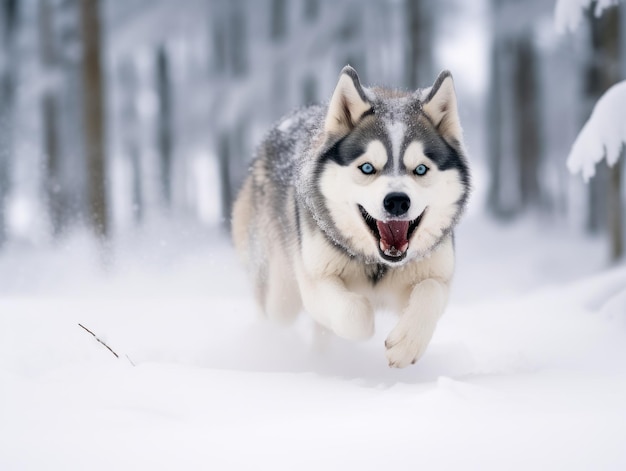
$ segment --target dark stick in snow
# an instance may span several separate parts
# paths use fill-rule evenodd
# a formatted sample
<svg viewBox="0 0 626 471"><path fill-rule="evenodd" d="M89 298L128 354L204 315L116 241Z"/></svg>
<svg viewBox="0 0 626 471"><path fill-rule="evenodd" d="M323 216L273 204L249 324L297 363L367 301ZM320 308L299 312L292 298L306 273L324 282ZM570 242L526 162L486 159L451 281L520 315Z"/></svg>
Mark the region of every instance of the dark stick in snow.
<svg viewBox="0 0 626 471"><path fill-rule="evenodd" d="M110 348L107 344L97 337L94 333L84 326L82 324L78 323L78 325L93 336L97 341L103 345L117 358L119 358L118 354ZM132 360L131 363L132 365Z"/></svg>

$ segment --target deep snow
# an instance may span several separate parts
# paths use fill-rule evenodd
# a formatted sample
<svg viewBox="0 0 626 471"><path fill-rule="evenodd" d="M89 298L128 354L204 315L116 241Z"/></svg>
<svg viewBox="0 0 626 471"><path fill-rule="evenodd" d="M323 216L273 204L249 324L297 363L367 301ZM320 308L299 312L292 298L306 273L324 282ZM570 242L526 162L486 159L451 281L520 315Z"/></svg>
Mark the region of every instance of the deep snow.
<svg viewBox="0 0 626 471"><path fill-rule="evenodd" d="M290 329L274 325L257 318L244 276L227 241L215 233L169 228L156 243L140 235L122 241L108 272L103 275L90 258L89 240L74 236L56 249L12 246L0 259L0 470L81 469L625 469L626 459L626 266L605 271L602 242L577 239L569 232L546 229L539 218L503 227L475 215L463 221L457 235L458 269L450 304L423 359L414 366L400 371L387 368L382 344L395 319L389 314L381 313L373 340L355 344L326 335L314 335L311 321L305 315ZM77 325L80 321L119 354L118 360Z"/></svg>

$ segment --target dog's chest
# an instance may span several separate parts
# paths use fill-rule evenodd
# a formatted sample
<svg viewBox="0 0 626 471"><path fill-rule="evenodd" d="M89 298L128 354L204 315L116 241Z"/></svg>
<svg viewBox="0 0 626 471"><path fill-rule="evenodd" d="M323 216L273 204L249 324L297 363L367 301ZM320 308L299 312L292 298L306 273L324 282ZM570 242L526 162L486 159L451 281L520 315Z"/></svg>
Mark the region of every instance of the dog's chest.
<svg viewBox="0 0 626 471"><path fill-rule="evenodd" d="M369 264L364 266L364 275L372 286L375 286L381 282L388 272L388 267L382 264Z"/></svg>
<svg viewBox="0 0 626 471"><path fill-rule="evenodd" d="M349 291L356 292L367 297L375 308L386 308L394 310L398 309L405 304L407 296L414 281L404 276L398 276L397 270L382 264L367 264L355 263L342 272L341 277L346 287Z"/></svg>

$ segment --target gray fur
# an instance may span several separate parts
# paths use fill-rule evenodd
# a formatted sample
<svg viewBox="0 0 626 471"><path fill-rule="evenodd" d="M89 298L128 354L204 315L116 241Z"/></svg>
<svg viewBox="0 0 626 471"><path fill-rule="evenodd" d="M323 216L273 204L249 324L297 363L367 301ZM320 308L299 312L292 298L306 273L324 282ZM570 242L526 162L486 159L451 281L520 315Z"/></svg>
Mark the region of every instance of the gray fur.
<svg viewBox="0 0 626 471"><path fill-rule="evenodd" d="M344 276L359 277L376 287L388 276L398 280L406 264L418 264L445 241L449 241L453 229L464 209L469 194L470 176L460 135L446 135L448 129L455 129L456 122L438 124L423 110L450 73L442 73L431 89L408 92L378 88L362 88L354 69L346 68L342 73L350 78L356 92L352 96L362 100L359 116L352 116L349 99L335 103L338 129L347 129L343 133L327 127L336 122L328 118L331 112L330 105L316 106L296 110L275 125L260 145L233 213L233 236L237 248L248 267L255 283L258 302L271 318L268 298L278 298L279 310L283 310L280 295L270 291L277 281L269 279L274 266L280 265L281 283L290 284L284 288L297 291L285 304L293 304L295 310L305 298L300 281L305 249L317 234L323 236L327 246L336 253L332 257L333 273L349 285ZM367 252L352 243L353 235L342 230L334 219L322 186L323 177L333 167L354 167L354 160L361 158L371 142L381 142L388 157L378 174L393 179L409 176L418 182L419 178L413 174L414 168L406 168L403 157L411 142L419 142L425 156L442 172L453 170L461 183L462 190L439 225L434 220L427 244L401 262L395 263L380 257L372 250ZM431 217L427 207L417 221ZM392 366L404 365L404 361L389 360ZM361 221L361 236L367 229L365 222ZM415 231L421 231L421 221ZM372 247L376 243L372 234Z"/></svg>

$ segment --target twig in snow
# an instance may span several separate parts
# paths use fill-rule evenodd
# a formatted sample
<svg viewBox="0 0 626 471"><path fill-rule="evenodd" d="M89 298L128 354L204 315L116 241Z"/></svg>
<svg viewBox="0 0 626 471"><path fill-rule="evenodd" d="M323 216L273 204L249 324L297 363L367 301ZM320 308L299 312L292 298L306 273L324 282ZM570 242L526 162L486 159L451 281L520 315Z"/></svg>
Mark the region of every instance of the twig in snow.
<svg viewBox="0 0 626 471"><path fill-rule="evenodd" d="M78 325L93 336L97 341L103 345L117 358L119 358L118 354L114 351L104 342L100 339L90 330L81 324L79 322ZM132 360L131 363L132 365Z"/></svg>

